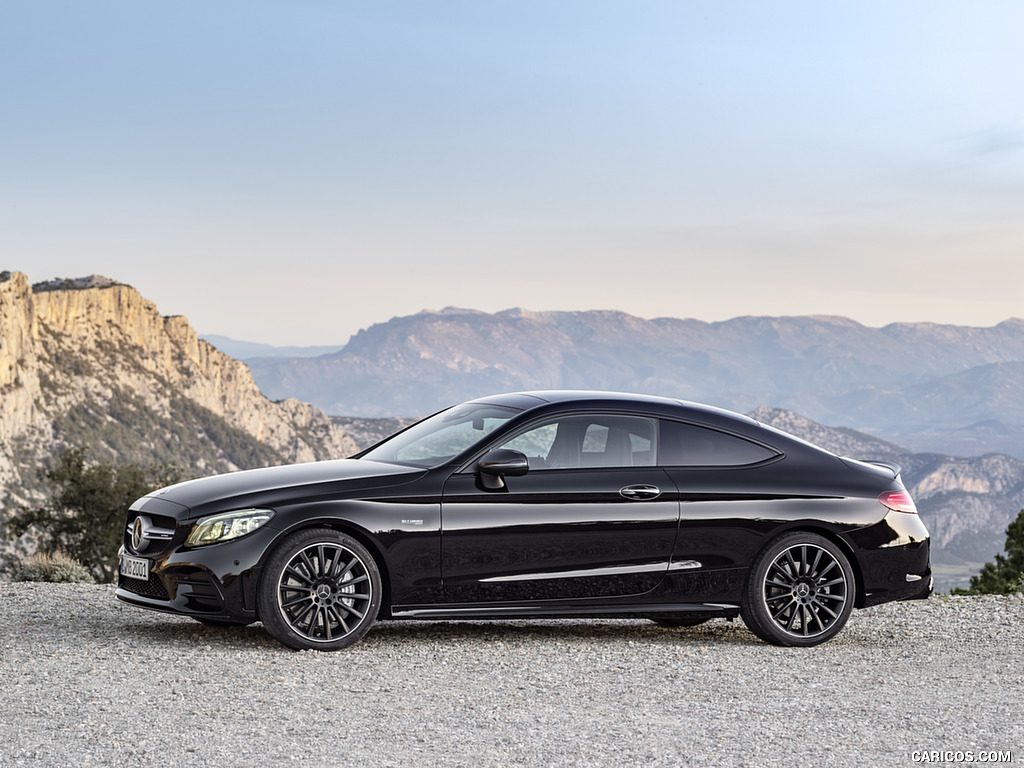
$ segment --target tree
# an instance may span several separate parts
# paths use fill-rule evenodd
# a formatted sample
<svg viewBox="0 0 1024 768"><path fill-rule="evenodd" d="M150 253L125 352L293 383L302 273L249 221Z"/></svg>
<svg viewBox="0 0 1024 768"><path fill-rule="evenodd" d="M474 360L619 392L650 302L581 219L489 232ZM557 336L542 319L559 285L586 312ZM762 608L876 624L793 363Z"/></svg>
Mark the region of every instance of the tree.
<svg viewBox="0 0 1024 768"><path fill-rule="evenodd" d="M79 560L101 581L112 581L116 573L116 553L122 539L128 509L135 500L157 488L182 480L182 471L175 466L157 464L146 466L135 463L114 464L101 462L87 466L84 449L78 448L64 451L58 458L55 467L40 471L40 477L50 485L50 497L39 509L22 508L10 517L7 527L17 537L34 527L39 537L38 549L44 551L61 551Z"/></svg>
<svg viewBox="0 0 1024 768"><path fill-rule="evenodd" d="M986 563L977 576L972 576L969 590L957 590L961 594L1011 594L1022 590L1024 586L1024 508L1006 530L1005 555L999 554L995 555L995 563Z"/></svg>

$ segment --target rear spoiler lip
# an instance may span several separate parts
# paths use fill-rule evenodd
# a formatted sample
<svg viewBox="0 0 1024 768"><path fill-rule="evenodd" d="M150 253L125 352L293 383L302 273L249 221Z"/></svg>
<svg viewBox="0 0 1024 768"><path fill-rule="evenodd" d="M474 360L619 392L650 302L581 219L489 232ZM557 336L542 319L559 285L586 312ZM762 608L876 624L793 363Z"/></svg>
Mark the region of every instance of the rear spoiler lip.
<svg viewBox="0 0 1024 768"><path fill-rule="evenodd" d="M897 480L900 476L902 469L900 465L894 462L879 460L855 459L848 457L840 457L841 462L848 463L867 465L881 468L892 472L892 479Z"/></svg>
<svg viewBox="0 0 1024 768"><path fill-rule="evenodd" d="M899 477L902 470L901 465L894 462L878 460L866 460L867 463L883 467L894 472L894 478Z"/></svg>

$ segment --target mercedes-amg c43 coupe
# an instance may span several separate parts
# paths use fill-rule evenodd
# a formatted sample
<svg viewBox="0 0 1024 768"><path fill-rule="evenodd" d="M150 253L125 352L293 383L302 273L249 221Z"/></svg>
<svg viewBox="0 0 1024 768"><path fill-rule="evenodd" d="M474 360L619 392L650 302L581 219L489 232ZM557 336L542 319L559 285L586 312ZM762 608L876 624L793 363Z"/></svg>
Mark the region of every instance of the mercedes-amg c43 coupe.
<svg viewBox="0 0 1024 768"><path fill-rule="evenodd" d="M924 598L932 592L928 534L894 464L841 457L736 413L672 399L614 393L553 391L506 394L480 398L441 411L349 459L250 470L189 481L153 492L131 505L120 555L117 599L140 607L185 615L210 625L242 625L260 621L274 638L295 649L337 650L357 642L377 620L644 617L668 627L694 626L715 617L741 618L757 637L780 646L812 646L839 633L854 610L889 601Z"/></svg>

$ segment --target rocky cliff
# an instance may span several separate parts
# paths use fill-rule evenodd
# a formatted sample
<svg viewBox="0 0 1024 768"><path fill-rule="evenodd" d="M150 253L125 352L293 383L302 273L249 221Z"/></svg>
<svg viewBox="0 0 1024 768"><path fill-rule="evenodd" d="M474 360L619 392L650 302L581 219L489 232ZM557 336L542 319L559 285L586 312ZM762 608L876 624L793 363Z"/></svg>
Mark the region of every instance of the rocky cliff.
<svg viewBox="0 0 1024 768"><path fill-rule="evenodd" d="M275 403L260 393L246 365L227 356L198 338L184 316L165 317L133 288L98 276L30 285L24 274L5 272L0 273L0 499L6 490L11 502L31 493L38 471L48 456L65 446L86 446L96 458L170 462L185 466L186 471L197 475L282 462L338 458L356 452L355 443L316 408L291 398Z"/></svg>

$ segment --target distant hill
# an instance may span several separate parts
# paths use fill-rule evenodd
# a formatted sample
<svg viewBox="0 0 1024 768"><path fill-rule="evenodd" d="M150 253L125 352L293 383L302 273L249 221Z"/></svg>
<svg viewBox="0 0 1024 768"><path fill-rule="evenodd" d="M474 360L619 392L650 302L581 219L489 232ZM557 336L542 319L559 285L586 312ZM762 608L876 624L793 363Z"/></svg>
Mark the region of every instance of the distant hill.
<svg viewBox="0 0 1024 768"><path fill-rule="evenodd" d="M344 457L355 452L355 443L317 408L290 398L274 403L259 391L247 367L199 339L184 317L164 317L133 288L99 276L31 285L22 273L1 272L0 283L0 505L9 506L38 498L38 473L63 447L86 447L92 459L175 463L192 476L286 462Z"/></svg>
<svg viewBox="0 0 1024 768"><path fill-rule="evenodd" d="M1024 362L1002 362L978 366L925 381L898 387L862 388L830 400L831 406L842 410L857 420L871 419L901 425L901 429L925 429L939 427L956 428L995 418L1002 422L1024 425L1024 400L1020 397L1024 390Z"/></svg>
<svg viewBox="0 0 1024 768"><path fill-rule="evenodd" d="M414 423L415 419L399 417L387 418L378 418L331 416L331 420L355 441L360 451L370 447Z"/></svg>
<svg viewBox="0 0 1024 768"><path fill-rule="evenodd" d="M314 357L339 351L345 345L315 346L281 346L237 340L226 336L210 334L199 334L200 338L208 342L222 352L231 357L240 360L256 357L291 357L295 358Z"/></svg>
<svg viewBox="0 0 1024 768"><path fill-rule="evenodd" d="M930 428L925 427L916 432L889 435L891 440L915 452L943 452L957 456L980 456L989 453L1002 453L1024 460L1024 424L1010 425L994 419L990 419L954 429Z"/></svg>
<svg viewBox="0 0 1024 768"><path fill-rule="evenodd" d="M493 314L452 308L391 319L358 332L341 351L314 358L246 358L258 384L271 397L291 396L312 402L331 414L378 417L424 415L459 400L501 391L546 388L611 389L682 397L744 411L764 405L790 409L821 422L846 424L877 435L920 435L919 446L942 451L944 437L987 421L1007 434L999 449L1024 452L1024 417L1024 320L1012 319L987 329L913 322L870 328L843 317L743 317L717 323L671 318L647 320L614 311L534 312L518 309ZM986 453L985 429L957 443Z"/></svg>

